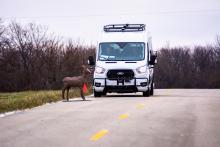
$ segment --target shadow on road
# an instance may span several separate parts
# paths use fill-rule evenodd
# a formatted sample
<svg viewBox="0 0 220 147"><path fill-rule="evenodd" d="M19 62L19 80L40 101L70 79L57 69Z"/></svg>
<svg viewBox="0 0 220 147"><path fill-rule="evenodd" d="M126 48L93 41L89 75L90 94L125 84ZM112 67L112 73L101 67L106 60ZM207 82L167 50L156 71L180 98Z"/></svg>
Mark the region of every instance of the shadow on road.
<svg viewBox="0 0 220 147"><path fill-rule="evenodd" d="M68 102L66 103L71 102L82 102L93 101L91 100L80 100L76 99L78 100L70 99L69 101L65 100L61 101L64 102Z"/></svg>
<svg viewBox="0 0 220 147"><path fill-rule="evenodd" d="M119 95L111 94L113 95L109 94L107 96L103 96L103 98L110 98L114 97L121 98L125 98L132 97L130 98L138 97L142 97L143 99L143 96L142 95L138 95L124 94L123 95L117 94ZM102 98L102 97L101 96L101 98Z"/></svg>

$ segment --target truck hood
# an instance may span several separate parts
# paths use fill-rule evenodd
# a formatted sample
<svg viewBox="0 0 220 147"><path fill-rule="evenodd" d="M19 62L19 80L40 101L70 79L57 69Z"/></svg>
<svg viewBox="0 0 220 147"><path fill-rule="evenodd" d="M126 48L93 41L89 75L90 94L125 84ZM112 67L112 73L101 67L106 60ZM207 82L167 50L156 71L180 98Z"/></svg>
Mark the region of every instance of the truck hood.
<svg viewBox="0 0 220 147"><path fill-rule="evenodd" d="M96 66L98 66L107 69L105 70L114 69L133 69L133 70L139 67L144 66L146 65L146 61L100 61L102 62L98 61L96 62Z"/></svg>

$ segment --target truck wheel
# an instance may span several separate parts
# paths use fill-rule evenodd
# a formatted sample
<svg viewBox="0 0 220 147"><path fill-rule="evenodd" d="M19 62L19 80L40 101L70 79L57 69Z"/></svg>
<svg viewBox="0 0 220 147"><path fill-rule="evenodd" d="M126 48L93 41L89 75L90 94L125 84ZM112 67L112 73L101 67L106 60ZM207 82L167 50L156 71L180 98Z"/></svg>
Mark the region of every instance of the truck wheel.
<svg viewBox="0 0 220 147"><path fill-rule="evenodd" d="M103 94L101 95L106 96L107 94L107 92L105 91L101 93Z"/></svg>
<svg viewBox="0 0 220 147"><path fill-rule="evenodd" d="M101 97L102 93L103 92L96 92L94 89L94 97Z"/></svg>
<svg viewBox="0 0 220 147"><path fill-rule="evenodd" d="M154 83L152 81L150 91L150 95L154 95L154 84L153 86Z"/></svg>
<svg viewBox="0 0 220 147"><path fill-rule="evenodd" d="M143 92L143 96L148 97L150 96L150 92L149 89L145 92Z"/></svg>

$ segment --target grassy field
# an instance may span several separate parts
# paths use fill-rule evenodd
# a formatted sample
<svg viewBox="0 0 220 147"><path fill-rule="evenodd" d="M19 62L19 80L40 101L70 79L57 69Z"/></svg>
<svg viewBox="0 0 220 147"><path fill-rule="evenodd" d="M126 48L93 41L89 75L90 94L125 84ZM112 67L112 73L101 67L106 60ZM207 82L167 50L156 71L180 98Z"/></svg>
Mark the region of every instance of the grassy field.
<svg viewBox="0 0 220 147"><path fill-rule="evenodd" d="M62 90L52 90L46 91L28 91L20 92L4 93L0 93L0 113L2 113L17 110L21 110L29 108L31 108L42 105L46 103L56 102L57 101L62 100L61 91ZM69 93L69 97L71 98L80 96L80 92L79 89L71 89ZM89 92L85 94L87 95L92 92Z"/></svg>

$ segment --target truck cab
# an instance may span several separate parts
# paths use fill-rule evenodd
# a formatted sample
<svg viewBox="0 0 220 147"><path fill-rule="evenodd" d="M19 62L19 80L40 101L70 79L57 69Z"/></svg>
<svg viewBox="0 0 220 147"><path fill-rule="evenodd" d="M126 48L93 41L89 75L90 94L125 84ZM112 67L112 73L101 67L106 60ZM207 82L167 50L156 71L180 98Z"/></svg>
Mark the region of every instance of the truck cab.
<svg viewBox="0 0 220 147"><path fill-rule="evenodd" d="M100 97L109 93L114 92L121 93L142 92L144 97L145 96L147 97L154 94L154 67L156 56L153 51L152 46L151 38L149 34L146 30L144 24L113 24L104 26L101 39L99 41L97 46L95 62L90 60L89 61L90 64L93 63L95 64L95 69L93 79L93 91L95 97Z"/></svg>

